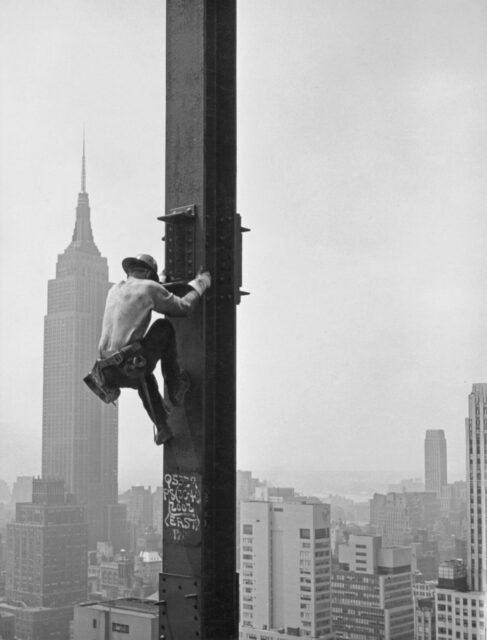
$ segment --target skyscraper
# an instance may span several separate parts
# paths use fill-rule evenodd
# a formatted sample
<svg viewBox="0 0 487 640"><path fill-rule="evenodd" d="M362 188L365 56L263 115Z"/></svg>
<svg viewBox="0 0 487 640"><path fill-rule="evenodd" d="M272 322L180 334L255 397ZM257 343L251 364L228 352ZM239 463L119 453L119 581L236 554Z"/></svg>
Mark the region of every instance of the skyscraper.
<svg viewBox="0 0 487 640"><path fill-rule="evenodd" d="M468 400L469 411L466 419L467 471L467 492L469 508L469 519L467 554L467 574L469 588L474 591L485 591L487 586L486 576L487 564L487 499L486 495L487 461L487 384L474 384Z"/></svg>
<svg viewBox="0 0 487 640"><path fill-rule="evenodd" d="M240 608L241 612L240 637L244 640L286 640L298 636L327 640L333 637L331 630L331 561L330 538L330 505L299 502L281 502L243 501L241 505L241 569Z"/></svg>
<svg viewBox="0 0 487 640"><path fill-rule="evenodd" d="M6 604L2 605L3 610L14 615L16 636L25 640L51 640L69 637L69 622L73 616L73 605L87 598L87 526L85 522L85 510L83 506L71 503L72 497L65 494L63 480L34 479L32 502L16 504L16 520L7 526Z"/></svg>
<svg viewBox="0 0 487 640"><path fill-rule="evenodd" d="M107 261L100 253L94 241L90 219L90 209L86 183L85 146L83 141L81 188L78 198L75 225L72 240L63 253L58 256L55 278L48 283L48 306L44 330L44 361L42 471L43 477L64 479L68 492L75 494L77 501L86 506L90 548L94 548L96 541L110 539L109 512L113 518L114 510L107 507L117 503L117 483L118 419L116 407L105 405L90 392L83 382L83 377L91 368L96 356L105 301L109 286Z"/></svg>
<svg viewBox="0 0 487 640"><path fill-rule="evenodd" d="M441 488L447 485L447 448L445 436L443 430L427 430L425 438L425 487L426 491L435 491L440 498Z"/></svg>
<svg viewBox="0 0 487 640"><path fill-rule="evenodd" d="M487 551L486 547L487 519L486 475L487 469L487 383L474 384L468 399L468 416L465 423L467 482L468 524L467 539L467 567L461 560L449 560L440 565L438 587L436 591L436 618L437 640L448 640L452 638L462 638L462 640L483 640L486 636L487 603L486 594L486 585Z"/></svg>
<svg viewBox="0 0 487 640"><path fill-rule="evenodd" d="M58 607L72 605L85 599L87 595L87 529L83 506L71 504L68 496L64 492L64 484L62 480L34 479L32 502L17 504L15 521L7 526L7 576L6 593L9 600L15 602L19 601L31 607Z"/></svg>

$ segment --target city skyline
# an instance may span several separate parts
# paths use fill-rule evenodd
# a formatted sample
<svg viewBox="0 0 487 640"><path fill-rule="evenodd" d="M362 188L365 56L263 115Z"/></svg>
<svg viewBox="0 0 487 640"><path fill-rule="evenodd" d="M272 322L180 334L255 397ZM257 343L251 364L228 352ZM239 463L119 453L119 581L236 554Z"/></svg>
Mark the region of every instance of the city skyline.
<svg viewBox="0 0 487 640"><path fill-rule="evenodd" d="M252 293L238 308L239 467L265 471L272 450L271 476L335 469L399 470L408 451L406 475L418 475L423 463L420 442L426 429L443 428L450 444L452 478L462 473L463 399L471 383L487 380L487 357L482 339L487 308L483 287L486 259L485 186L480 169L485 161L484 97L485 7L479 1L469 4L471 11L463 12L452 2L408 3L408 7L386 7L374 1L359 9L354 3L280 2L239 3L239 172L239 210L251 231L244 239L244 288ZM18 278L1 277L2 299L15 301L16 311L4 317L0 345L6 366L2 368L1 461L6 477L39 472L42 360L41 351L46 282L52 275L53 258L71 230L71 218L65 214L78 178L79 142L84 121L90 153L90 189L97 218L94 233L108 260L112 282L122 278L121 259L142 250L153 254L162 266L161 226L155 218L163 213L164 23L162 3L148 1L141 9L109 1L68 3L28 3L29 12L9 0L2 4L2 97L0 155L3 275L15 263ZM120 483L125 488L135 481L155 484L159 468L157 452L143 436L151 431L129 394L120 402ZM295 309L278 293L281 281L304 302ZM18 360L29 363L19 374ZM297 327L307 327L293 342ZM19 292L16 279L26 283Z"/></svg>

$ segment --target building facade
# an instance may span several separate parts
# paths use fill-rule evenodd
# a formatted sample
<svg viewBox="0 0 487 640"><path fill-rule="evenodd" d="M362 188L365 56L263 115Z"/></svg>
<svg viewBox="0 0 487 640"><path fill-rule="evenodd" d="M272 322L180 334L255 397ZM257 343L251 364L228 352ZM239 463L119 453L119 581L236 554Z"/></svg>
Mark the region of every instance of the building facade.
<svg viewBox="0 0 487 640"><path fill-rule="evenodd" d="M65 495L63 480L33 479L32 503L17 503L15 521L9 524L7 530L7 547L6 598L9 605L3 610L14 615L16 636L22 640L51 640L67 638L74 605L87 598L87 527L84 507L71 503L72 496Z"/></svg>
<svg viewBox="0 0 487 640"><path fill-rule="evenodd" d="M447 445L445 435L443 430L436 429L434 430L427 430L424 443L425 477L425 487L426 491L434 491L438 497L441 495L442 488L447 485Z"/></svg>
<svg viewBox="0 0 487 640"><path fill-rule="evenodd" d="M38 607L56 607L74 604L87 597L87 528L83 506L69 503L69 498L65 495L63 481L55 481L35 479L33 487L33 503L17 503L16 520L7 527L7 566L6 595L9 601L22 602L29 606Z"/></svg>
<svg viewBox="0 0 487 640"><path fill-rule="evenodd" d="M469 590L466 567L462 561L452 560L441 564L439 570L438 586L435 599L437 640L445 640L453 638L460 638L464 640L483 640L487 637L485 624L487 593Z"/></svg>
<svg viewBox="0 0 487 640"><path fill-rule="evenodd" d="M332 583L332 603L333 629L336 640L414 640L414 613L412 592L411 551L405 547L383 547L380 536L351 535L347 544L339 546L339 569L334 572Z"/></svg>
<svg viewBox="0 0 487 640"><path fill-rule="evenodd" d="M476 591L485 591L487 584L486 580L487 564L487 498L486 494L487 482L487 384L474 384L468 399L468 415L465 428L466 442L467 477L467 494L469 510L467 544L467 569L468 583L471 590Z"/></svg>
<svg viewBox="0 0 487 640"><path fill-rule="evenodd" d="M436 627L435 606L435 602L434 598L427 598L415 600L415 640L436 640Z"/></svg>
<svg viewBox="0 0 487 640"><path fill-rule="evenodd" d="M438 586L436 594L436 618L437 640L446 640L450 638L460 638L464 640L483 640L487 637L486 622L487 597L486 586L487 551L486 547L487 521L487 499L486 495L487 483L487 383L474 384L468 398L468 415L465 424L468 517L467 522L467 559L466 566L461 560L453 560L440 564Z"/></svg>
<svg viewBox="0 0 487 640"><path fill-rule="evenodd" d="M241 613L240 634L242 640L267 640L295 638L297 635L328 640L332 638L331 627L331 594L330 505L289 502L243 501L241 505L240 523L240 609Z"/></svg>
<svg viewBox="0 0 487 640"><path fill-rule="evenodd" d="M118 640L122 638L128 640L159 640L159 617L158 608L155 600L132 598L126 598L104 602L83 604L75 607L72 640Z"/></svg>
<svg viewBox="0 0 487 640"><path fill-rule="evenodd" d="M435 492L409 492L380 494L376 493L370 501L370 522L375 531L376 535L381 536L384 546L409 544L413 542L416 535L420 530L432 530L435 523L439 517L440 502Z"/></svg>
<svg viewBox="0 0 487 640"><path fill-rule="evenodd" d="M58 256L55 278L48 282L48 306L44 329L44 369L42 439L42 476L63 479L69 492L75 494L78 503L86 505L90 548L95 548L97 541L108 538L107 505L117 504L117 448L118 422L117 409L101 402L83 383L83 378L90 370L96 358L105 301L109 286L107 261L101 255L94 241L91 225L89 199L86 190L85 157L83 144L82 181L76 211L76 222L71 242L63 253Z"/></svg>

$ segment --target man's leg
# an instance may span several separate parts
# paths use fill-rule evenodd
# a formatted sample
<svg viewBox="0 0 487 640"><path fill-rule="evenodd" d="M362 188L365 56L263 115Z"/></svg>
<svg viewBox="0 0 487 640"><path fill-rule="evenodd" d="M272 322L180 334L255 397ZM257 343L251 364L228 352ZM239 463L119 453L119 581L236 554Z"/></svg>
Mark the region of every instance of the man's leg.
<svg viewBox="0 0 487 640"><path fill-rule="evenodd" d="M148 370L153 370L160 359L161 365L161 371L168 389L169 398L172 404L176 406L181 406L184 402L184 397L186 392L190 386L190 382L188 374L180 369L178 359L176 337L175 331L171 322L166 319L159 319L153 323L142 341L144 354L148 362Z"/></svg>
<svg viewBox="0 0 487 640"><path fill-rule="evenodd" d="M150 373L143 379L139 381L138 389L138 393L143 403L145 409L149 416L156 426L157 432L155 438L156 444L163 444L172 438L172 433L170 428L167 423L167 414L162 397L159 392L157 381L154 375Z"/></svg>

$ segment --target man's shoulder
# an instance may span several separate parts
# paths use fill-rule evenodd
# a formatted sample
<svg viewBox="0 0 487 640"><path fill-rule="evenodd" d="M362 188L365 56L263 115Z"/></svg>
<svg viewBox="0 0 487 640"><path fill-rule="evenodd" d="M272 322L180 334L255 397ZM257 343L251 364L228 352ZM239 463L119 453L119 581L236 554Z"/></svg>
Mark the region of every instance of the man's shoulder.
<svg viewBox="0 0 487 640"><path fill-rule="evenodd" d="M165 297L170 295L167 289L161 284L149 279L141 279L129 278L125 283L127 287L135 292L136 291L142 294L146 294L152 297L156 296L158 297L162 296Z"/></svg>

